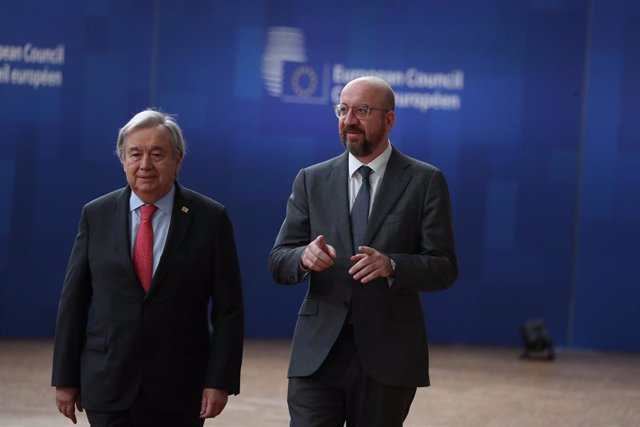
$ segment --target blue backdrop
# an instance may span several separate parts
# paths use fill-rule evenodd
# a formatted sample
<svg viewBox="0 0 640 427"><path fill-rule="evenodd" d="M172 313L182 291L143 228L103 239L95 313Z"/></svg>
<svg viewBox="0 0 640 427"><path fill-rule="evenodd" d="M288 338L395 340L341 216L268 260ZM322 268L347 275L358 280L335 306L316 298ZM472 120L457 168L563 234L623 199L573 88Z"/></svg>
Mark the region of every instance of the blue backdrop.
<svg viewBox="0 0 640 427"><path fill-rule="evenodd" d="M362 74L376 74L390 81L398 96L397 123L390 138L403 152L440 167L450 181L461 277L448 292L424 295L430 338L437 342L519 346L519 328L527 319L542 318L559 346L640 352L640 281L633 267L640 258L640 6L635 1L590 0L344 1L80 0L31 0L0 5L0 238L0 337L51 336L64 273L83 203L126 183L114 151L117 130L135 113L151 105L177 115L189 145L180 182L227 205L234 222L244 281L248 337L290 337L305 286L279 287L270 280L266 260L282 220L292 180L300 168L339 154L343 149L337 135L337 121L330 109L345 82Z"/></svg>

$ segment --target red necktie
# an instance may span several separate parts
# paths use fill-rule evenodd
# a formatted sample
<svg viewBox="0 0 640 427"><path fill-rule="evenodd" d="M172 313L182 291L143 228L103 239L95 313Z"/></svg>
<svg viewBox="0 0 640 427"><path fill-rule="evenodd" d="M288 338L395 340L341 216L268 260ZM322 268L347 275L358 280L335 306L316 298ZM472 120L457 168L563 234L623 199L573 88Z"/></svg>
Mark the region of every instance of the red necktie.
<svg viewBox="0 0 640 427"><path fill-rule="evenodd" d="M147 294L152 281L153 265L153 236L152 217L157 208L155 205L144 205L140 207L141 219L137 235L135 239L133 261L135 270L145 292Z"/></svg>

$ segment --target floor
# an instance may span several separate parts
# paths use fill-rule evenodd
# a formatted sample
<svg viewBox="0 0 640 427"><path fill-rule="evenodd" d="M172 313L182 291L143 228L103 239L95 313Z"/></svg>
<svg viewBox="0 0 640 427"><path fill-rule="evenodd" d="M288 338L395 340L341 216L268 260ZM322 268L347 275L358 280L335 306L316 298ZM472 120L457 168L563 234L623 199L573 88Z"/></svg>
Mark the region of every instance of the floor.
<svg viewBox="0 0 640 427"><path fill-rule="evenodd" d="M554 427L635 427L640 426L640 355L633 355L587 352L559 352L554 362L519 360L520 349L432 345L431 350L431 387L419 389L406 422L406 427ZM50 380L51 340L0 340L0 427L41 427L71 426L71 422L60 415L55 408L53 390L48 384ZM285 375L289 348L286 340L251 340L246 343L241 395L231 398L224 412L214 420L207 420L204 426L288 426ZM81 413L78 426L87 426L86 417Z"/></svg>

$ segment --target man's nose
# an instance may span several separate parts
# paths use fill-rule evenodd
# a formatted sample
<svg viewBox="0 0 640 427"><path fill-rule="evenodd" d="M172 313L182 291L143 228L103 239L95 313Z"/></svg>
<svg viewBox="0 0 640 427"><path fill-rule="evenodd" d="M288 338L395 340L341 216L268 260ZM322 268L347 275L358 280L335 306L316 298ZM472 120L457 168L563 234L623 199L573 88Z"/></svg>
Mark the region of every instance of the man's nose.
<svg viewBox="0 0 640 427"><path fill-rule="evenodd" d="M358 122L358 118L356 117L354 108L349 108L346 114L343 119L343 121L345 125L350 125L357 124Z"/></svg>
<svg viewBox="0 0 640 427"><path fill-rule="evenodd" d="M141 159L140 163L140 167L144 169L150 168L152 163L151 160L151 156L147 154L144 154Z"/></svg>

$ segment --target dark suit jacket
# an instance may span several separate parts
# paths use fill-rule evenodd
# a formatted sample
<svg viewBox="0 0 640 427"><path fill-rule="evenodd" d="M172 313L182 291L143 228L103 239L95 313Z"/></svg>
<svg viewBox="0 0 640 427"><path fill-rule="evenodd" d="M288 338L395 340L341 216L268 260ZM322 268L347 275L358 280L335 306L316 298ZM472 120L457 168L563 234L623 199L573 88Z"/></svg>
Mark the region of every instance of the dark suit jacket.
<svg viewBox="0 0 640 427"><path fill-rule="evenodd" d="M203 387L212 387L238 394L243 341L243 305L240 274L231 222L225 208L215 201L176 184L175 201L165 247L148 294L144 292L132 266L128 212L131 191L128 187L103 196L84 206L78 232L70 258L58 311L53 362L53 386L80 386L83 407L95 411L123 410L130 407L141 387L151 403L160 408L199 407ZM209 319L215 331L210 332ZM209 315L210 300L214 304Z"/></svg>
<svg viewBox="0 0 640 427"><path fill-rule="evenodd" d="M362 364L367 374L377 381L387 385L405 387L429 385L427 342L424 317L419 291L437 291L449 287L458 275L452 228L449 193L443 173L434 167L406 156L394 148L371 211L363 243L392 257L397 263L393 286L389 288L387 280L381 278L364 285L354 281L348 273L352 251L348 195L348 153L302 170L297 175L287 207L286 217L270 255L269 266L275 281L282 284L294 284L305 280L305 274L299 267L299 260L305 246L319 235L324 235L328 244L334 246L338 255L333 266L322 272L311 272L308 291L300 309L294 334L288 376L293 377L308 376L317 370L326 357L341 329L350 307L353 322L355 338Z"/></svg>

